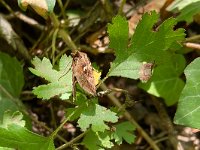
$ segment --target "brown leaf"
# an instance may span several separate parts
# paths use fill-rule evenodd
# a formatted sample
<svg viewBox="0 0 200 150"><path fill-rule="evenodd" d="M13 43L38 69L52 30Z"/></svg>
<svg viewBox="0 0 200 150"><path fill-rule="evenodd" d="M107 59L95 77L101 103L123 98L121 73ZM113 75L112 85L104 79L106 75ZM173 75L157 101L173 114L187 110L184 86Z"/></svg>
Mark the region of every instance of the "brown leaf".
<svg viewBox="0 0 200 150"><path fill-rule="evenodd" d="M144 62L141 67L139 73L139 78L142 82L146 83L151 77L152 75L152 71L154 64L155 63L148 63Z"/></svg>
<svg viewBox="0 0 200 150"><path fill-rule="evenodd" d="M74 78L75 78L81 87L82 88L88 93L94 96L96 93L95 81L93 73L93 69L91 65L91 63L86 53L80 52L79 51L74 54L73 59L72 69Z"/></svg>

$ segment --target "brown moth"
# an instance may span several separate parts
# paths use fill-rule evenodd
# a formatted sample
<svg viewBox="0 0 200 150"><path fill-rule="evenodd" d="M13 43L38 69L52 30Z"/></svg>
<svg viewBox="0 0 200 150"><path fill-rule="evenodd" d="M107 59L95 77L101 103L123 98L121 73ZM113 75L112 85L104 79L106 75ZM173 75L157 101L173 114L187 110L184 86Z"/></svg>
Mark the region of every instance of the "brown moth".
<svg viewBox="0 0 200 150"><path fill-rule="evenodd" d="M142 66L140 67L139 74L139 78L142 82L146 83L149 79L150 81L150 79L152 75L152 71L155 63L151 63L143 62Z"/></svg>
<svg viewBox="0 0 200 150"><path fill-rule="evenodd" d="M77 81L79 83L80 87L84 89L84 91L88 93L89 94L94 95L92 96L96 95L96 92L95 81L93 73L93 69L91 65L91 63L86 53L80 52L78 51L74 54L73 55L72 71L73 73L73 86L75 90L75 83ZM75 96L75 91L74 91L73 95Z"/></svg>

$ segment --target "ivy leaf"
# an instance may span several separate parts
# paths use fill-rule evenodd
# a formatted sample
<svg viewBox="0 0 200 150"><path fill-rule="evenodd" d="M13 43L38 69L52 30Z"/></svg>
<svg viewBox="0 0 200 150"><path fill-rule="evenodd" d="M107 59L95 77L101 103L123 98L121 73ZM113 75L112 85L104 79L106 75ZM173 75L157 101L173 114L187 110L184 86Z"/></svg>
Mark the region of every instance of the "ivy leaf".
<svg viewBox="0 0 200 150"><path fill-rule="evenodd" d="M48 99L49 99L54 96L62 94L71 93L72 91L72 76L71 65L72 61L71 57L67 57L66 55L63 55L60 60L59 67L59 71L55 70L50 62L47 58L43 58L43 60L38 59L40 58L35 57L32 62L35 67L35 69L31 68L29 68L32 73L45 79L51 83L44 85L42 85L38 86L33 89L33 93L39 97L37 98Z"/></svg>
<svg viewBox="0 0 200 150"><path fill-rule="evenodd" d="M106 148L112 148L110 147L114 146L112 142L109 140L111 140L109 136L109 133L107 132L94 132L91 130L89 130L84 138L82 142L82 144L84 144L87 149L92 150L104 150Z"/></svg>
<svg viewBox="0 0 200 150"><path fill-rule="evenodd" d="M144 14L140 22L137 27L128 47L128 25L126 20L122 17L118 16L113 19L112 24L109 24L108 29L110 40L110 48L113 48L115 50L116 58L112 64L107 76L120 76L129 78L134 79L139 79L139 74L140 68L143 64L143 62L155 62L156 67L154 69L153 75L162 78L152 78L148 83L149 85L143 88L150 93L157 96L165 98L166 103L170 105L175 103L179 99L171 99L170 95L171 96L179 95L181 90L184 85L183 81L179 77L179 73L176 69L173 61L173 53L167 50L184 39L185 34L183 29L179 29L174 31L173 28L176 23L175 19L171 18L167 20L160 25L156 32L152 30L153 26L157 21L159 16L155 12L151 12L151 14ZM173 81L177 82L177 86L172 91L169 87ZM163 74L166 73L168 75L160 77L160 72L155 70L160 70L164 71ZM162 91L171 91L167 94L164 92L160 92L159 89L162 89ZM154 88L156 90L149 91L150 88ZM156 82L160 84L156 84Z"/></svg>
<svg viewBox="0 0 200 150"><path fill-rule="evenodd" d="M191 23L193 20L194 15L198 14L199 12L200 14L200 9L199 11L200 5L200 1L199 1L195 3L192 3L189 5L185 7L181 10L179 11L181 12L179 16L177 18L178 21L186 21L187 23Z"/></svg>
<svg viewBox="0 0 200 150"><path fill-rule="evenodd" d="M135 138L135 134L134 136L133 132L135 129L135 127L129 122L124 122L122 123L121 123L115 126L115 131L112 136L114 136L112 137L116 140L115 141L118 145L122 144L122 143L123 138L126 142L130 144L134 142Z"/></svg>
<svg viewBox="0 0 200 150"><path fill-rule="evenodd" d="M118 116L117 118L116 113L113 112L108 109L93 102L94 100L92 101L91 101L82 113L81 112L80 119L79 118L78 123L81 129L84 131L91 126L91 129L95 132L99 132L97 131L104 132L105 130L110 128L105 124L105 122L109 122L114 123L118 121Z"/></svg>
<svg viewBox="0 0 200 150"><path fill-rule="evenodd" d="M49 12L53 12L53 11L55 4L56 1L54 0L18 0L18 5L19 5L21 9L25 11L29 5L35 10L38 14L46 19L47 19L48 15Z"/></svg>
<svg viewBox="0 0 200 150"><path fill-rule="evenodd" d="M186 76L186 84L182 92L179 100L177 112L176 112L174 120L175 123L178 124L189 126L191 127L200 129L200 120L199 122L200 114L200 91L200 85L199 87L200 81L200 77L199 79L200 73L199 69L200 63L200 58L197 58L191 63L187 66L184 72Z"/></svg>
<svg viewBox="0 0 200 150"><path fill-rule="evenodd" d="M180 10L193 3L200 1L200 0L176 0L172 2L167 8L168 11L172 11L177 9Z"/></svg>
<svg viewBox="0 0 200 150"><path fill-rule="evenodd" d="M23 84L24 86L24 81L23 70L21 65L17 60L16 58L13 58L8 55L4 53L0 52L0 120L2 120L3 115L6 110L9 110L13 112L19 109L18 108L16 104L13 100L14 99L18 100L19 97L22 90Z"/></svg>
<svg viewBox="0 0 200 150"><path fill-rule="evenodd" d="M9 115L9 113L7 113L4 115L3 122L0 123L0 146L5 147L12 148L16 148L22 150L28 150L26 149L33 150L37 149L44 150L52 150L56 149L54 147L53 140L49 138L38 135L28 130L24 127L24 123L25 124L23 120L21 120L22 116L22 114L18 112L17 112L12 115Z"/></svg>
<svg viewBox="0 0 200 150"><path fill-rule="evenodd" d="M179 78L178 78L182 73L185 67L186 62L184 56L178 54L171 56L171 63L172 61L173 65L163 65L162 67L158 67L155 69L154 69L152 78L151 78L150 82L146 83L147 84L141 83L138 86L146 90L147 92L156 96L165 98L165 103L169 106L175 104L179 98L181 92L183 88L185 83ZM167 72L170 70L172 72Z"/></svg>
<svg viewBox="0 0 200 150"><path fill-rule="evenodd" d="M200 11L199 9L200 5L200 0L190 0L192 1L184 0L177 0L173 2L167 9L169 11L175 11L179 10L180 11L180 15L178 15L177 20L180 21L184 21L184 20L189 23L191 23L193 20L194 15L198 14Z"/></svg>

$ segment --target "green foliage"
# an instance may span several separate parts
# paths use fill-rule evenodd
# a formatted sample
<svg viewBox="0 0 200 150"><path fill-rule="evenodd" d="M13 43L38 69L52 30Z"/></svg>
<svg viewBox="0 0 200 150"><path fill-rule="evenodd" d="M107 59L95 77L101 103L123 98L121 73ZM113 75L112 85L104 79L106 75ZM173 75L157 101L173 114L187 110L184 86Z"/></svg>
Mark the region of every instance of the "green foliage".
<svg viewBox="0 0 200 150"><path fill-rule="evenodd" d="M22 150L28 150L26 149L33 150L39 149L42 150L52 150L56 149L54 147L53 140L49 138L43 137L32 132L28 130L24 127L25 124L23 120L21 120L22 116L22 114L18 112L17 112L12 115L7 112L8 113L5 113L3 120L0 124L0 146L5 147L12 148L16 148Z"/></svg>
<svg viewBox="0 0 200 150"><path fill-rule="evenodd" d="M176 9L180 10L189 5L196 2L200 1L200 0L174 0L174 2L169 5L171 6L168 6L167 10L169 11L176 10L178 10Z"/></svg>
<svg viewBox="0 0 200 150"><path fill-rule="evenodd" d="M84 131L91 126L91 129L95 132L99 132L97 131L103 132L107 129L109 129L109 127L104 123L107 122L114 123L118 121L118 118L115 113L106 108L99 105L95 103L91 102L85 110L81 113L80 118L78 121L78 123L81 129Z"/></svg>
<svg viewBox="0 0 200 150"><path fill-rule="evenodd" d="M180 99L178 105L178 107L174 120L175 123L184 125L189 126L195 128L199 128L200 130L200 120L199 122L200 114L200 98L199 94L200 90L200 73L199 69L200 63L200 58L198 58L188 65L184 72L185 72L186 78L186 84L181 94Z"/></svg>
<svg viewBox="0 0 200 150"><path fill-rule="evenodd" d="M38 0L37 1L33 0L18 0L18 4L21 9L25 11L29 5L40 15L45 18L49 17L48 16L48 13L50 12L54 12L53 11L55 4L56 0L42 0L38 1Z"/></svg>
<svg viewBox="0 0 200 150"><path fill-rule="evenodd" d="M112 148L110 147L114 146L112 142L110 141L111 139L109 135L109 132L108 131L104 132L94 132L91 130L89 130L83 140L82 143L83 144L85 145L87 149L92 150L104 150L106 148Z"/></svg>
<svg viewBox="0 0 200 150"><path fill-rule="evenodd" d="M123 138L126 142L130 144L134 142L135 138L135 137L132 132L136 129L135 128L130 122L123 122L119 124L118 123L115 127L114 125L115 128L115 132L113 133L113 137L115 140L115 141L118 145L122 144L122 142Z"/></svg>
<svg viewBox="0 0 200 150"><path fill-rule="evenodd" d="M110 122L114 123L117 122L118 118L116 115L116 113L111 111L108 109L97 104L97 99L95 98L89 100L83 95L79 93L77 96L77 99L75 103L75 104L79 105L76 107L67 109L67 116L73 116L69 119L72 120L74 120L78 118L79 118L78 121L79 127L84 131L90 127L91 124L91 129L95 132L103 132L107 129L109 129L109 127L104 123L106 122Z"/></svg>
<svg viewBox="0 0 200 150"><path fill-rule="evenodd" d="M159 27L156 32L152 30L153 26L157 21L159 16L154 11L150 14L144 14L139 24L138 24L134 34L131 39L130 45L128 42L128 26L127 22L124 18L120 16L116 16L108 27L108 31L110 39L110 48L113 48L115 50L116 58L112 64L109 72L107 76L120 76L135 79L139 79L139 72L143 62L155 62L156 67L154 69L153 75L150 81L146 84L139 85L144 89L151 94L164 98L167 105L171 105L177 102L180 93L184 85L184 83L179 77L181 73L177 70L176 65L184 66L186 61L182 61L184 57L178 56L173 53L167 49L170 49L179 42L183 40L185 35L183 29L179 29L174 32L173 28L176 23L175 19L171 18L163 22ZM175 55L176 56L181 60L176 63L175 64L173 60ZM170 87L176 83L173 89L168 87Z"/></svg>
<svg viewBox="0 0 200 150"><path fill-rule="evenodd" d="M180 12L180 14L177 18L178 21L188 21L186 22L191 23L193 20L193 16L199 13L200 13L200 9L199 11L200 5L200 0L190 0L192 1L184 0L177 0L173 2L167 9L170 11L177 11L177 8Z"/></svg>
<svg viewBox="0 0 200 150"><path fill-rule="evenodd" d="M135 137L132 132L136 129L135 128L130 122L125 122L118 124L112 127L114 128L113 130L115 131L112 131L112 128L109 132L109 130L105 130L104 132L95 132L91 130L88 131L82 142L89 150L102 150L106 148L110 148L113 146L113 142L110 141L114 140L118 145L122 144L122 142L123 138L126 142L130 144L134 142Z"/></svg>
<svg viewBox="0 0 200 150"><path fill-rule="evenodd" d="M3 147L0 147L0 150L16 150L12 148Z"/></svg>
<svg viewBox="0 0 200 150"><path fill-rule="evenodd" d="M24 79L22 67L20 63L18 62L16 58L13 58L8 55L1 52L0 53L0 120L2 120L3 115L5 111L10 110L13 112L19 109L14 101L18 101L18 99L22 90L22 88L24 84Z"/></svg>
<svg viewBox="0 0 200 150"><path fill-rule="evenodd" d="M63 55L59 63L59 69L58 71L54 69L51 63L48 58L43 58L43 60L38 59L40 58L35 57L32 62L32 63L35 67L35 69L31 68L29 68L32 73L45 79L50 83L45 85L41 85L37 87L34 88L33 93L39 97L37 98L48 99L49 99L57 95L69 93L73 92L72 91L72 76L71 65L72 61L71 57L67 57L66 55Z"/></svg>

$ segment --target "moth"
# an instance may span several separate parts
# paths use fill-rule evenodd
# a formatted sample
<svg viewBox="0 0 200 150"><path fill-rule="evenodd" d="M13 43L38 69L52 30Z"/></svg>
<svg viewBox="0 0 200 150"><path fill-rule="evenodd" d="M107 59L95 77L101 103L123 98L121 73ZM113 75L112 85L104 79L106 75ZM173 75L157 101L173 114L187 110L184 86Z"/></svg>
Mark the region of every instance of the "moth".
<svg viewBox="0 0 200 150"><path fill-rule="evenodd" d="M146 83L149 79L150 81L150 79L152 75L152 71L155 64L155 62L151 63L143 62L142 66L140 67L139 74L139 78L142 82Z"/></svg>
<svg viewBox="0 0 200 150"><path fill-rule="evenodd" d="M87 93L94 96L96 95L96 90L95 81L93 73L93 69L91 65L91 63L86 53L77 51L76 53L72 55L73 57L72 67L73 83L73 95L75 98L75 87L76 81L77 81L82 89Z"/></svg>

